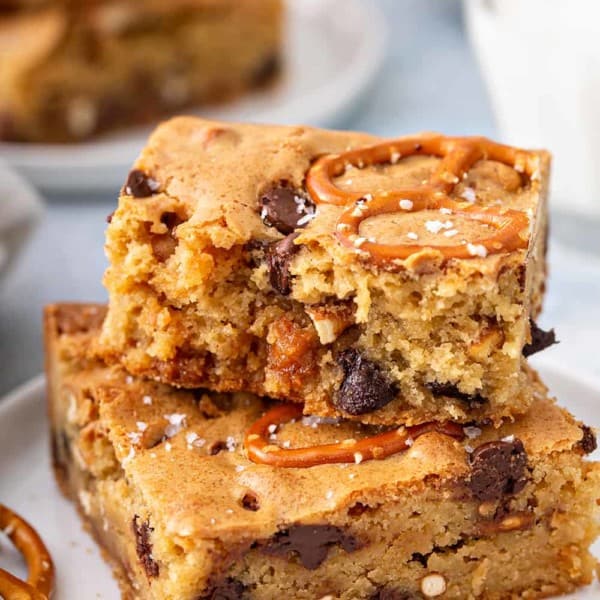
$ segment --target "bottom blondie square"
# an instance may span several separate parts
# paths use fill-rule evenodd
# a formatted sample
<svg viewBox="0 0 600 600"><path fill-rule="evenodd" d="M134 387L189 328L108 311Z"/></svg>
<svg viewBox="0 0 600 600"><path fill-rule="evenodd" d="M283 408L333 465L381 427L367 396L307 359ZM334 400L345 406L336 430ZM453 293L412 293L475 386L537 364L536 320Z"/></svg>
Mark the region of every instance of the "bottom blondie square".
<svg viewBox="0 0 600 600"><path fill-rule="evenodd" d="M283 419L283 412L301 410L246 394L215 394L173 388L133 378L118 367L107 367L91 353L104 312L102 306L58 305L46 309L47 362L54 465L62 490L76 502L83 518L112 561L126 598L173 600L226 599L323 599L539 598L570 591L592 581L596 561L587 549L599 533L600 465L583 457L596 447L593 432L556 405L533 373L528 377L535 399L532 410L520 419L496 429L482 424L427 426L391 432L405 442L402 450L383 459L374 446L390 432L348 421L302 417ZM330 448L299 452L306 461L300 466L288 468L299 448L338 444L334 449L357 447L374 434L373 461L356 451L351 462L331 463L338 455Z"/></svg>

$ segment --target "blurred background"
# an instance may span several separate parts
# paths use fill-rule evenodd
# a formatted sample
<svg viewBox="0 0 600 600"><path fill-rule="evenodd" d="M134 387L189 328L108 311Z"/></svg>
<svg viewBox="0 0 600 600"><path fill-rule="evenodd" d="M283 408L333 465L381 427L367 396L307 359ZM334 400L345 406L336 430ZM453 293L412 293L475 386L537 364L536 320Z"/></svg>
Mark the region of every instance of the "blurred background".
<svg viewBox="0 0 600 600"><path fill-rule="evenodd" d="M549 147L556 157L552 203L553 217L550 284L541 326L556 328L561 344L545 353L550 359L579 371L600 374L596 342L600 334L600 209L595 146L600 129L596 113L600 91L600 49L596 53L585 33L587 20L577 11L564 12L560 2L549 0L466 0L464 5L454 0L292 0L283 82L229 107L206 110L210 116L264 121L295 122L368 131L388 137L425 130L490 136L512 144ZM41 306L54 301L105 301L102 277L106 264L102 245L107 216L115 209L118 190L147 132L67 147L0 143L0 158L18 168L42 193L44 212L38 211L34 190L15 181L10 173L0 177L0 269L12 262L0 280L0 395L42 370ZM599 4L587 2L593 12Z"/></svg>

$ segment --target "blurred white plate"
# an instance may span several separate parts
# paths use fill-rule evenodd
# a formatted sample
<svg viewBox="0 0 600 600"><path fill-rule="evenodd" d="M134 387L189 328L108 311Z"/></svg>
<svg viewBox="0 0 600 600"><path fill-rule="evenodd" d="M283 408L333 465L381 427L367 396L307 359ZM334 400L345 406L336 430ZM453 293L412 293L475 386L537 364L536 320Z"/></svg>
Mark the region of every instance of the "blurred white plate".
<svg viewBox="0 0 600 600"><path fill-rule="evenodd" d="M43 213L43 204L37 192L22 178L0 161L0 281L4 277L29 235L33 227Z"/></svg>
<svg viewBox="0 0 600 600"><path fill-rule="evenodd" d="M289 2L288 32L285 50L285 74L282 80L270 89L255 93L223 106L203 109L197 113L215 119L325 126L339 123L356 104L375 76L384 56L385 36L384 21L375 3L358 0L297 0ZM43 145L0 143L0 156L40 187L50 191L104 190L117 188L121 185L131 164L140 150L151 128L142 128L110 135L91 142L74 145Z"/></svg>
<svg viewBox="0 0 600 600"><path fill-rule="evenodd" d="M92 539L82 528L74 507L62 497L55 484L49 465L49 445L46 420L44 378L40 376L16 390L0 402L0 501L17 511L34 525L45 541L55 561L57 573L57 593L54 600L90 599L103 600L119 600L118 588ZM593 426L600 426L600 381L563 371L545 362L537 362L543 377L552 391L578 418ZM4 544L1 558L2 566L24 577L23 568L16 554L11 552L9 544ZM564 598L564 600L597 600L600 596L600 586L596 580L592 585ZM594 546L596 556L600 557L600 543ZM599 450L591 458L600 459Z"/></svg>

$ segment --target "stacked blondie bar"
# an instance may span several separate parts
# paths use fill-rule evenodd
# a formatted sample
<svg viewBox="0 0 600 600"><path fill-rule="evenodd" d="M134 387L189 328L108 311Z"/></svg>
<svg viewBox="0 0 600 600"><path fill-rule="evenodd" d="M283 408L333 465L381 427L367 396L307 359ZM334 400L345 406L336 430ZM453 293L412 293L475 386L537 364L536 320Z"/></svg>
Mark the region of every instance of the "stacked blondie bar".
<svg viewBox="0 0 600 600"><path fill-rule="evenodd" d="M596 563L588 548L599 532L600 466L584 458L597 447L593 431L556 404L525 357L554 343L554 335L535 326L544 293L549 155L496 144L484 138L459 138L428 134L385 141L365 134L287 127L239 125L179 117L158 127L128 176L107 232L109 306L59 304L46 308L47 363L54 463L58 480L112 560L126 597L148 599L307 599L538 598L566 592L591 582Z"/></svg>
<svg viewBox="0 0 600 600"><path fill-rule="evenodd" d="M77 142L110 130L153 121L186 108L221 101L271 81L278 72L282 54L283 0L0 0L0 140L23 142Z"/></svg>

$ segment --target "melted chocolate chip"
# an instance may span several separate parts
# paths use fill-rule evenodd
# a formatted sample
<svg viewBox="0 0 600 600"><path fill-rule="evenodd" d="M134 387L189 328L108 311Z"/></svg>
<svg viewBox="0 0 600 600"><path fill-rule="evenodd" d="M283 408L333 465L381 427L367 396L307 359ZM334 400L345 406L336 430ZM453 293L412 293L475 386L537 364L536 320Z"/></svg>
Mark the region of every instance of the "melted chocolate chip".
<svg viewBox="0 0 600 600"><path fill-rule="evenodd" d="M246 586L240 581L232 577L228 577L214 588L208 595L202 596L200 600L242 600L247 597L246 594Z"/></svg>
<svg viewBox="0 0 600 600"><path fill-rule="evenodd" d="M158 182L142 171L138 169L134 169L129 174L125 186L125 193L137 198L149 197L158 192L160 187Z"/></svg>
<svg viewBox="0 0 600 600"><path fill-rule="evenodd" d="M291 291L291 275L289 272L289 265L292 258L300 249L300 245L295 245L294 241L298 234L291 234L282 240L274 243L270 245L267 251L267 264L271 286L282 295L288 295Z"/></svg>
<svg viewBox="0 0 600 600"><path fill-rule="evenodd" d="M522 490L526 482L525 472L527 465L527 455L522 443L518 438L511 441L494 441L478 446L470 456L471 475L468 485L474 498L480 501L490 501L499 500L505 495L515 494Z"/></svg>
<svg viewBox="0 0 600 600"><path fill-rule="evenodd" d="M361 415L382 408L394 399L397 393L397 389L382 370L378 364L365 358L359 351L350 347L339 354L337 360L344 373L344 377L336 398L336 406L352 415Z"/></svg>
<svg viewBox="0 0 600 600"><path fill-rule="evenodd" d="M148 577L157 577L159 574L159 566L152 556L152 545L150 541L150 533L155 530L149 524L148 520L139 523L140 516L135 515L132 521L132 526L136 539L136 552L141 562Z"/></svg>
<svg viewBox="0 0 600 600"><path fill-rule="evenodd" d="M583 433L582 439L578 442L578 446L587 454L594 452L597 448L597 441L596 436L593 430L589 426L585 425L580 425Z"/></svg>
<svg viewBox="0 0 600 600"><path fill-rule="evenodd" d="M315 211L315 205L312 201L304 192L296 190L286 184L281 184L271 188L262 194L259 201L261 217L266 226L274 227L283 234L290 234L297 228L305 226Z"/></svg>
<svg viewBox="0 0 600 600"><path fill-rule="evenodd" d="M325 560L331 546L340 546L345 552L352 553L360 547L359 542L352 536L345 533L341 528L330 525L297 525L279 532L261 549L264 553L285 558L290 561L296 555L304 567L311 570L318 568Z"/></svg>
<svg viewBox="0 0 600 600"><path fill-rule="evenodd" d="M486 398L479 394L469 394L461 392L456 385L450 383L428 382L424 386L428 389L436 396L444 396L460 400L466 403L470 408L476 408L487 402Z"/></svg>
<svg viewBox="0 0 600 600"><path fill-rule="evenodd" d="M523 347L522 353L524 357L527 357L543 350L550 346L558 343L554 330L545 331L539 328L533 320L530 320L531 338L531 342Z"/></svg>

